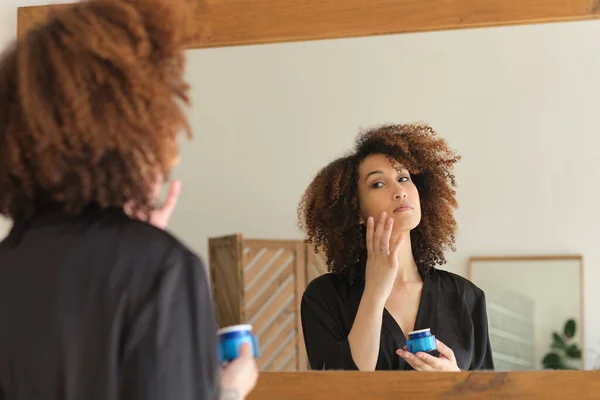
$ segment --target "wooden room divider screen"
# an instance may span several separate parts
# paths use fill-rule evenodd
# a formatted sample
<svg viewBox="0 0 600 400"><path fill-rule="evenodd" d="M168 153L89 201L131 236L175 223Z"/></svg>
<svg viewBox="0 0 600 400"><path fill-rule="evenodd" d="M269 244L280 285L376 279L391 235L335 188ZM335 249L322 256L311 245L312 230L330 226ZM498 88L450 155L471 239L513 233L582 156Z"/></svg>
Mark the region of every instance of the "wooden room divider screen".
<svg viewBox="0 0 600 400"><path fill-rule="evenodd" d="M209 239L209 260L211 280L216 304L218 327L246 323L253 325L261 347L261 356L258 361L259 368L264 371L296 371L309 369L304 344L300 316L300 303L303 292L308 282L326 272L325 256L322 252L315 254L313 247L300 240L269 240L245 239L241 233Z"/></svg>

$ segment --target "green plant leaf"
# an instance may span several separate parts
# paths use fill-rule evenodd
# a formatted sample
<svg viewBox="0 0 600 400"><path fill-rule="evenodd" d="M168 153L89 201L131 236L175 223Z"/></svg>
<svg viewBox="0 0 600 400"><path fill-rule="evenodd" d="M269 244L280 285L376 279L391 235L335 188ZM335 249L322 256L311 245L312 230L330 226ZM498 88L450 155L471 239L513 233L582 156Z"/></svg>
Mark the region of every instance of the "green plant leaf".
<svg viewBox="0 0 600 400"><path fill-rule="evenodd" d="M574 319L569 319L565 324L564 329L564 336L570 339L575 335L576 327L576 323Z"/></svg>
<svg viewBox="0 0 600 400"><path fill-rule="evenodd" d="M552 347L554 348L563 349L563 351L566 347L566 344L561 336L556 332L555 331L552 335L553 339Z"/></svg>
<svg viewBox="0 0 600 400"><path fill-rule="evenodd" d="M558 354L554 353L549 353L544 356L544 357L542 361L544 368L549 369L564 369L565 367L564 362L563 364L562 360Z"/></svg>
<svg viewBox="0 0 600 400"><path fill-rule="evenodd" d="M572 344L566 348L565 351L567 357L576 359L580 359L581 357L581 351L577 345L578 344Z"/></svg>

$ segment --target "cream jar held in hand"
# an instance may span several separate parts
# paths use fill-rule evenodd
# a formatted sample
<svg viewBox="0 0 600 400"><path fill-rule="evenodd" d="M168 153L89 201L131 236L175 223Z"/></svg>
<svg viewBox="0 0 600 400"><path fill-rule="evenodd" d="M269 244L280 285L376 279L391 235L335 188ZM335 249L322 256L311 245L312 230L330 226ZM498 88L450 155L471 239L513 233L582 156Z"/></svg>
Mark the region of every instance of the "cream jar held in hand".
<svg viewBox="0 0 600 400"><path fill-rule="evenodd" d="M408 334L408 339L406 343L406 347L409 352L415 354L418 352L422 352L429 353L437 350L437 344L435 336L430 333L430 328L414 331L413 331Z"/></svg>
<svg viewBox="0 0 600 400"><path fill-rule="evenodd" d="M217 331L218 339L218 354L219 362L226 363L231 361L239 357L239 350L241 345L246 342L250 343L252 347L252 352L255 358L259 357L260 354L258 342L256 336L252 334L252 325L246 324L241 325L234 325L222 328Z"/></svg>

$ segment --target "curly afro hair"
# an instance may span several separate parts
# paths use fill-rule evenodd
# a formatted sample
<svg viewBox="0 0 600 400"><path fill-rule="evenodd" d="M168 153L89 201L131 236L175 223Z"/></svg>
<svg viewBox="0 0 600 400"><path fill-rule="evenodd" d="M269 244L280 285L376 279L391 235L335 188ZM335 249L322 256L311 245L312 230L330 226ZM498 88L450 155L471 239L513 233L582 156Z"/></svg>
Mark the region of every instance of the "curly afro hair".
<svg viewBox="0 0 600 400"><path fill-rule="evenodd" d="M367 257L364 225L359 223L358 177L359 165L369 155L382 154L406 167L412 175L412 179L419 193L422 213L421 222L411 233L412 251L420 274L425 277L435 265L446 264L444 252L448 247L455 251L455 238L456 224L453 214L454 209L458 206L455 197L455 178L452 172L455 163L460 160L431 127L424 125L384 125L360 134L351 153L332 162L320 171L306 190L298 207L299 227L306 232L305 242L314 245L315 252L322 250L326 253L328 271L351 282L364 279L364 269Z"/></svg>
<svg viewBox="0 0 600 400"><path fill-rule="evenodd" d="M160 175L167 179L178 155L177 138L182 130L192 137L181 106L188 104L187 85L183 80L184 50L193 36L191 4L186 0L94 0L58 8L45 23L35 27L4 53L0 61L0 213L12 219L27 218L49 205L70 213L78 213L88 206L117 207L133 204L132 211L146 217L153 207L153 186Z"/></svg>

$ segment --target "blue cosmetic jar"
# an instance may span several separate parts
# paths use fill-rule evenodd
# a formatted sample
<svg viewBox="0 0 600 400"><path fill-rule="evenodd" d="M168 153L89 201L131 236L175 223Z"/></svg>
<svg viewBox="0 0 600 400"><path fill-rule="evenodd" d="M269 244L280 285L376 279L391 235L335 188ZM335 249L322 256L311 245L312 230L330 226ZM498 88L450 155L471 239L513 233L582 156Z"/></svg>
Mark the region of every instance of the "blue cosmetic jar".
<svg viewBox="0 0 600 400"><path fill-rule="evenodd" d="M241 325L235 325L222 328L217 331L218 339L218 343L217 347L219 362L226 363L231 361L239 357L239 350L241 345L247 342L251 344L253 354L256 359L260 354L258 340L255 335L252 334L252 325L246 324Z"/></svg>
<svg viewBox="0 0 600 400"><path fill-rule="evenodd" d="M409 352L414 354L418 352L423 352L428 353L437 350L437 344L435 336L430 333L430 328L414 331L413 331L408 334L408 339L406 343L407 349Z"/></svg>

